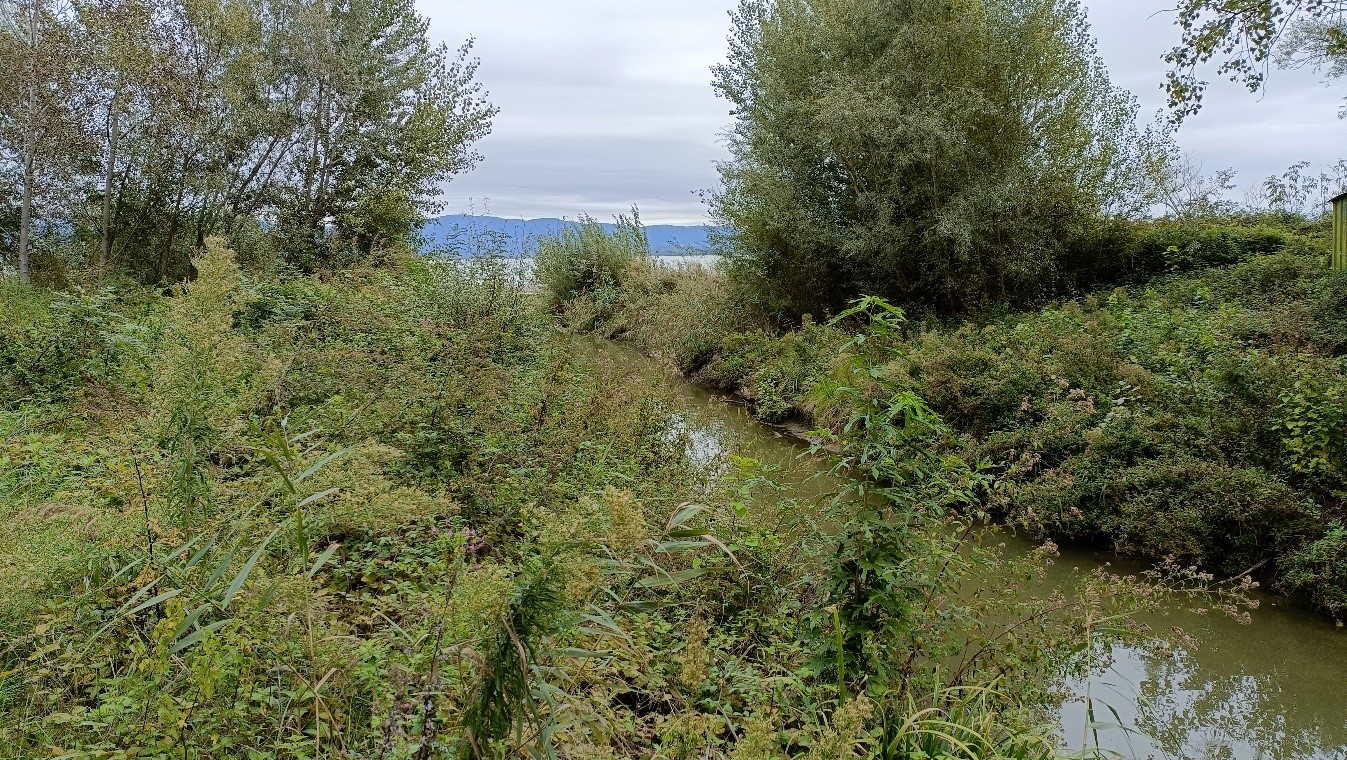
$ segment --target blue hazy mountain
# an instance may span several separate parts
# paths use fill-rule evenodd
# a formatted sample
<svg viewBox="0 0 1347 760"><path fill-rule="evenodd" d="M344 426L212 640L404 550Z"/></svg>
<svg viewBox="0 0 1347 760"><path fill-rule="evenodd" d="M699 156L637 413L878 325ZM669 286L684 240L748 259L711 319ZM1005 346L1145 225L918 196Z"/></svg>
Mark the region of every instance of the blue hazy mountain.
<svg viewBox="0 0 1347 760"><path fill-rule="evenodd" d="M516 219L461 214L443 216L427 221L422 231L428 249L452 249L469 256L492 251L510 256L526 255L536 248L536 238L556 235L566 226L578 228L579 222L554 218ZM646 225L645 229L653 253L657 255L699 252L707 250L709 234L716 228L704 225ZM611 223L602 223L603 228L610 232L616 227Z"/></svg>

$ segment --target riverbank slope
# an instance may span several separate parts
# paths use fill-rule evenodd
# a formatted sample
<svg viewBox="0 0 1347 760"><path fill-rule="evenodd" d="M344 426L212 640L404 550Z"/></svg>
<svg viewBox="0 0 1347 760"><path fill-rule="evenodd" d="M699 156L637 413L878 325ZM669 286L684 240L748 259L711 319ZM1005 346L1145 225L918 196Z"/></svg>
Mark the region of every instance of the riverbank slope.
<svg viewBox="0 0 1347 760"><path fill-rule="evenodd" d="M574 329L622 339L663 358L690 379L748 397L758 418L772 423L793 417L839 432L899 389L925 399L959 434L954 451L996 481L983 506L1038 536L1111 548L1123 554L1193 563L1228 577L1255 573L1280 592L1304 596L1336 619L1347 615L1347 349L1347 275L1324 268L1314 237L1222 228L1167 251L1177 272L1029 312L990 314L966 321L910 320L891 312L893 341L866 381L857 383L839 351L870 318L860 314L833 324L807 317L802 325L786 326L766 321L722 273L702 267L657 270L638 258L622 259L606 275L553 300Z"/></svg>

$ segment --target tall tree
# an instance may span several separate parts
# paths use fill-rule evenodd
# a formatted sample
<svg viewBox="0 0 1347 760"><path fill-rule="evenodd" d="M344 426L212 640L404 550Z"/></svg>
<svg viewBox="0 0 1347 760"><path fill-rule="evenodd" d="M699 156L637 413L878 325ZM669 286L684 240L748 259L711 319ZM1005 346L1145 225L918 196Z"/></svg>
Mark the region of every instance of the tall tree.
<svg viewBox="0 0 1347 760"><path fill-rule="evenodd" d="M475 164L474 142L488 132L495 111L477 82L469 43L455 51L429 43L426 23L409 0L0 0L0 169L24 177L18 255L26 278L32 229L58 234L69 258L119 266L148 281L170 281L189 275L191 255L212 235L229 236L244 255L280 257L310 268L338 256L358 256L382 245L412 244L424 213L434 209L441 183Z"/></svg>
<svg viewBox="0 0 1347 760"><path fill-rule="evenodd" d="M735 17L728 63L715 69L715 87L733 104L736 121L728 139L733 158L720 167L724 189L714 200L714 211L735 233L730 270L770 307L789 316L836 308L862 291L949 312L1000 300L1027 301L1049 291L1067 247L1106 212L1144 205L1132 190L1137 171L1133 100L1110 84L1077 1L1065 0L743 0Z"/></svg>
<svg viewBox="0 0 1347 760"><path fill-rule="evenodd" d="M87 142L78 77L82 70L78 60L83 47L78 44L72 6L60 0L6 0L0 4L0 145L16 168L20 185L20 214L16 257L20 281L29 281L35 217L45 189L69 182L76 173ZM47 218L45 228L49 230L55 220Z"/></svg>
<svg viewBox="0 0 1347 760"><path fill-rule="evenodd" d="M480 157L470 146L487 132L496 110L487 103L475 78L476 62L469 58L470 40L453 55L445 46L432 46L427 39L427 21L417 14L412 0L335 0L299 8L294 33L303 38L290 40L298 80L293 103L296 140L278 216L279 226L293 234L286 247L297 255L316 253L336 241L363 253L379 242L410 242L425 211L433 210L439 182L472 167Z"/></svg>

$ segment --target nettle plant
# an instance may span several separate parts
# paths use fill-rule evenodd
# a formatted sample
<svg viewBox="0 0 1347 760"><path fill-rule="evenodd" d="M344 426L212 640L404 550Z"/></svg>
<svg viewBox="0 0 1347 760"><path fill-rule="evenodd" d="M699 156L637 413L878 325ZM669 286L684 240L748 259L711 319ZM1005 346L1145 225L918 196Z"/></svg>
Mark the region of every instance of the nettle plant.
<svg viewBox="0 0 1347 760"><path fill-rule="evenodd" d="M1279 417L1283 444L1289 457L1291 468L1307 478L1317 486L1339 497L1347 495L1343 480L1347 472L1347 387L1341 380L1343 371L1341 367L1325 372L1310 362L1297 367L1294 384L1280 394Z"/></svg>

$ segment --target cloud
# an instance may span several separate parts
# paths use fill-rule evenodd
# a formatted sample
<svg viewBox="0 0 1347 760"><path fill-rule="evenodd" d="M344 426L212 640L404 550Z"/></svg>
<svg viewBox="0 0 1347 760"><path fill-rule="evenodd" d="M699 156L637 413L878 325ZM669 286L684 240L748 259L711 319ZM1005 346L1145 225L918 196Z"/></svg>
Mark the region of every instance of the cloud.
<svg viewBox="0 0 1347 760"><path fill-rule="evenodd" d="M453 46L469 35L476 37L475 54L481 58L479 78L501 110L491 135L477 146L486 158L475 171L455 179L445 187L446 212L462 212L486 204L495 215L524 217L574 215L582 211L604 218L639 203L644 217L651 222L701 223L707 215L695 192L717 184L715 162L728 156L718 142L718 135L730 121L728 104L717 99L710 85L710 67L723 57L732 0L686 0L676 3L622 3L594 0L560 3L531 0L501 0L485 3L451 3L444 0L420 0L417 7L431 20L431 35Z"/></svg>
<svg viewBox="0 0 1347 760"><path fill-rule="evenodd" d="M728 157L718 138L731 121L728 104L714 96L709 68L724 59L732 0L682 0L675 2L500 0L482 3L418 0L419 10L431 20L431 36L454 46L472 34L481 63L479 77L500 109L493 134L478 145L486 160L473 172L455 179L445 187L446 210L455 213L486 205L496 215L522 217L574 215L582 211L604 218L638 203L648 221L700 223L707 213L695 192L716 186L715 162ZM1227 82L1214 82L1202 113L1184 125L1179 141L1209 169L1235 168L1243 184L1252 184L1300 159L1325 164L1340 159L1347 123L1336 119L1344 87L1327 89L1312 71L1275 72L1261 97ZM1137 94L1145 121L1164 107L1162 54L1179 39L1168 0L1085 0L1102 55L1115 82Z"/></svg>
<svg viewBox="0 0 1347 760"><path fill-rule="evenodd" d="M1302 159L1322 166L1342 158L1347 123L1336 118L1346 90L1342 83L1328 88L1317 73L1306 70L1273 70L1264 92L1255 94L1240 85L1222 79L1211 65L1201 73L1211 84L1203 102L1203 111L1187 120L1177 136L1183 148L1210 171L1230 167L1238 172L1237 183L1248 187ZM1173 0L1086 0L1099 49L1115 83L1132 91L1140 102L1143 121L1166 106L1162 85L1167 69L1162 56L1179 41L1179 31L1174 25Z"/></svg>

